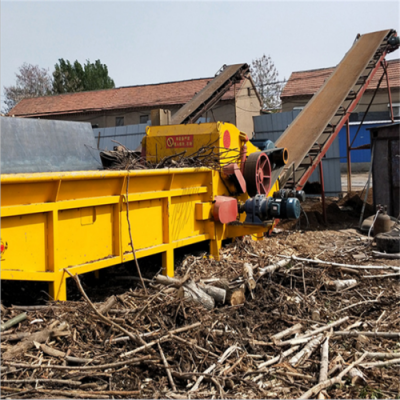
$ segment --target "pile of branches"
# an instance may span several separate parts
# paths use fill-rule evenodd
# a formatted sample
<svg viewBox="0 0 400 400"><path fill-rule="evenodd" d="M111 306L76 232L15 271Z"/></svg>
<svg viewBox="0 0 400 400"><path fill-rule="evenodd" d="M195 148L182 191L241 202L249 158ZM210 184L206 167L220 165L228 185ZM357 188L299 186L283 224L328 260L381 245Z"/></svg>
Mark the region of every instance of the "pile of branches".
<svg viewBox="0 0 400 400"><path fill-rule="evenodd" d="M130 290L120 295L110 294L105 302L94 304L88 297L78 277L73 277L83 301L48 304L44 306L11 306L2 310L2 392L17 398L39 398L45 395L79 398L251 398L326 398L395 397L399 395L399 385L396 370L400 364L398 344L400 337L400 321L396 299L399 293L399 267L386 262L373 266L357 262L342 264L360 251L369 254L361 240L325 233L306 233L283 233L267 241L237 240L221 250L221 260L217 261L201 256L187 256L179 267L175 279L159 275L145 281L146 291L134 277L126 277L132 284ZM12 321L14 317L20 317L14 326Z"/></svg>
<svg viewBox="0 0 400 400"><path fill-rule="evenodd" d="M214 145L207 145L201 146L196 152L189 152L185 150L176 154L163 157L159 162L152 161L145 157L142 157L140 152L132 151L122 145L118 145L111 151L102 151L100 154L103 164L106 169L117 170L133 170L150 169L173 168L199 168L204 167L219 171L221 168L221 164L234 163L239 159L240 151L236 149L227 149L218 147Z"/></svg>

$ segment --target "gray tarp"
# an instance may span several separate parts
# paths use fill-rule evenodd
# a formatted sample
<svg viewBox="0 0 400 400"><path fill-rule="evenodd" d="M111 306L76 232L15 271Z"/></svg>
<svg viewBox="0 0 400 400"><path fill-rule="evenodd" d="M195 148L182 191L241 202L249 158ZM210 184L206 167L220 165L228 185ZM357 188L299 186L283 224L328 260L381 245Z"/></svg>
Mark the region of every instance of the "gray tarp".
<svg viewBox="0 0 400 400"><path fill-rule="evenodd" d="M1 174L17 173L54 172L71 171L94 170L103 169L90 123L22 118L0 117L1 151Z"/></svg>

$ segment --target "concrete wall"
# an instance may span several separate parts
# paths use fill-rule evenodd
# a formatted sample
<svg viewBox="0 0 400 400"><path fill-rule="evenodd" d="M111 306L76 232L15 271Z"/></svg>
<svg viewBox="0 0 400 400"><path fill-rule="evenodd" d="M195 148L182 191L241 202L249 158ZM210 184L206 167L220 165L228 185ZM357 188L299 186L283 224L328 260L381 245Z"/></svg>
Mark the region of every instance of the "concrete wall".
<svg viewBox="0 0 400 400"><path fill-rule="evenodd" d="M238 129L247 134L249 138L252 138L253 134L254 127L253 122L253 117L260 116L261 112L260 111L262 106L256 93L254 87L248 79L243 85L241 90L236 97L236 125Z"/></svg>
<svg viewBox="0 0 400 400"><path fill-rule="evenodd" d="M386 89L381 89L383 90L379 90L374 99L374 101L369 110L369 112L387 112L389 119L388 98L388 93ZM284 98L282 101L282 112L291 111L296 107L304 107L313 96L296 96L298 97ZM374 91L367 91L363 96L360 101L357 105L354 112L365 112L370 102L373 95ZM392 103L400 103L400 89L398 88L391 89Z"/></svg>

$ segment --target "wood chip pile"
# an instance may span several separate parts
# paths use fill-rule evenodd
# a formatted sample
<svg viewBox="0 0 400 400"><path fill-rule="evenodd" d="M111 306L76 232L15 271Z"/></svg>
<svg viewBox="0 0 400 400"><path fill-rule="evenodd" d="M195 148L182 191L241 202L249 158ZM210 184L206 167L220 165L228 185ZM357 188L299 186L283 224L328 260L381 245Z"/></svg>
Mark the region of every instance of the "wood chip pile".
<svg viewBox="0 0 400 400"><path fill-rule="evenodd" d="M13 398L214 398L395 398L400 396L399 379L400 353L399 270L398 261L373 258L371 243L353 230L327 231L279 232L271 238L256 242L249 239L237 240L222 249L220 263L202 256L187 256L177 269L175 280L156 275L152 280L145 279L146 291L140 286L139 280L129 280L131 288L122 294L105 293L104 302L92 303L78 279L82 300L48 304L44 306L2 306L1 365L1 396ZM4 325L19 315L20 323Z"/></svg>

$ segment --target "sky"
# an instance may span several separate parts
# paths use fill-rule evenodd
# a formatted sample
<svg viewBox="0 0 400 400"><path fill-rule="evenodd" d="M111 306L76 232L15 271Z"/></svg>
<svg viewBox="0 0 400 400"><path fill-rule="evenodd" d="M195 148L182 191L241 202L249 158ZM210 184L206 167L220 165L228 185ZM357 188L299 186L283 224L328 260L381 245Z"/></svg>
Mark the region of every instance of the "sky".
<svg viewBox="0 0 400 400"><path fill-rule="evenodd" d="M399 29L400 13L400 1L266 1L128 1L9 1L1 0L1 39L0 68L1 101L4 100L3 87L15 84L15 74L24 62L45 68L52 72L59 58L72 61L78 60L82 64L89 60L93 62L98 59L108 67L109 74L114 80L117 87L175 81L213 76L224 64L249 63L265 54L271 57L279 73L279 79L289 78L291 72L329 67L337 65L352 45L356 35L386 29ZM399 50L389 55L387 59L400 58Z"/></svg>

